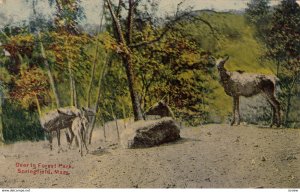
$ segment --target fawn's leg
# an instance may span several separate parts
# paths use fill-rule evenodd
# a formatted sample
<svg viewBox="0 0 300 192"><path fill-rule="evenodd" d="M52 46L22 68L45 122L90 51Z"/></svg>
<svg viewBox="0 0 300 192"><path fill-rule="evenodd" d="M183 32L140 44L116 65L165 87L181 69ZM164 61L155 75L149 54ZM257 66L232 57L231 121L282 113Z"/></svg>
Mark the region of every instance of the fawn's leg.
<svg viewBox="0 0 300 192"><path fill-rule="evenodd" d="M232 115L233 113L231 124L230 123L231 126L234 125L235 121L236 113L236 99L237 101L236 97L233 97L233 110Z"/></svg>

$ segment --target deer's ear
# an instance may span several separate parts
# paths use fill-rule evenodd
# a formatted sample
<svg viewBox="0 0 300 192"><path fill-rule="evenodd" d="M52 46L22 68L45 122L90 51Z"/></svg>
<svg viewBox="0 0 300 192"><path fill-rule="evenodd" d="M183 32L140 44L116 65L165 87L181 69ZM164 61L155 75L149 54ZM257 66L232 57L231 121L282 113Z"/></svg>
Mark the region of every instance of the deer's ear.
<svg viewBox="0 0 300 192"><path fill-rule="evenodd" d="M159 101L160 106L161 105L164 105L165 103L165 101L163 99Z"/></svg>
<svg viewBox="0 0 300 192"><path fill-rule="evenodd" d="M229 55L226 55L224 61L230 60L229 59Z"/></svg>

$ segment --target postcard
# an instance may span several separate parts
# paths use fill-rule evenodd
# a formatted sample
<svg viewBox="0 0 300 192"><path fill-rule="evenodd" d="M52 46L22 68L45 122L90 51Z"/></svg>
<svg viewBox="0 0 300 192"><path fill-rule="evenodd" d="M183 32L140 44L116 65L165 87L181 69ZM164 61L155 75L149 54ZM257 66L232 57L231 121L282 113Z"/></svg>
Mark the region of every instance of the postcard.
<svg viewBox="0 0 300 192"><path fill-rule="evenodd" d="M0 188L5 189L17 188L22 189L108 189L156 188L199 189L255 189L259 188L284 189L300 189L300 120L300 4L299 0L28 0L0 0Z"/></svg>

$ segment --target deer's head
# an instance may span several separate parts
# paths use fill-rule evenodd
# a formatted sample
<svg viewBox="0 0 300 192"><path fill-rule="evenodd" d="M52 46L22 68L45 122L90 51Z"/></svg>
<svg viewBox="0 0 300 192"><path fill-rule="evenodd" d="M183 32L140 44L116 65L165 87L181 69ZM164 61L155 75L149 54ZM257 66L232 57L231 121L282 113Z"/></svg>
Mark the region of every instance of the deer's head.
<svg viewBox="0 0 300 192"><path fill-rule="evenodd" d="M223 68L226 62L228 61L229 57L228 55L222 58L217 59L216 64L217 68L220 69L218 68Z"/></svg>
<svg viewBox="0 0 300 192"><path fill-rule="evenodd" d="M165 101L161 100L160 101L151 107L145 114L146 115L155 115L159 114L162 109L166 108L166 104Z"/></svg>
<svg viewBox="0 0 300 192"><path fill-rule="evenodd" d="M89 126L89 122L87 118L82 114L79 115L81 116L79 116L82 128L86 131L87 130Z"/></svg>

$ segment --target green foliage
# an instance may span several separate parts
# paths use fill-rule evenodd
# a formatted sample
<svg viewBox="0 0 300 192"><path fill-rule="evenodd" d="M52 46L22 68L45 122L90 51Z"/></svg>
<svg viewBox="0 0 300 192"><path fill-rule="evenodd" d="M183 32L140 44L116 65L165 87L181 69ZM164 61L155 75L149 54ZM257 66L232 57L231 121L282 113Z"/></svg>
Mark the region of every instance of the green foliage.
<svg viewBox="0 0 300 192"><path fill-rule="evenodd" d="M269 26L271 14L270 0L252 0L246 5L248 6L245 11L245 15L247 20L248 21L256 26L257 32L257 34L256 35L262 39L264 42L266 37L266 32Z"/></svg>
<svg viewBox="0 0 300 192"><path fill-rule="evenodd" d="M102 86L102 90L100 104L100 116L103 121L110 121L116 118L124 118L124 109L125 111L125 115L128 117L132 115L131 103L126 74L123 67L121 62L120 62L119 58L112 54L108 60L107 66L105 66L107 71L103 80Z"/></svg>
<svg viewBox="0 0 300 192"><path fill-rule="evenodd" d="M73 35L66 32L52 32L47 34L44 34L42 38L45 43L46 55L51 67L51 70L56 80L57 85L62 102L63 105L70 105L70 93L72 89L70 86L70 74L75 82L76 88L76 92L81 97L76 99L82 104L86 102L82 100L85 95L85 89L89 79L86 77L89 77L92 63L92 54L89 50L93 47L93 39L86 34Z"/></svg>
<svg viewBox="0 0 300 192"><path fill-rule="evenodd" d="M68 63L71 63L71 69L76 79L80 81L84 78L86 73L90 70L91 63L91 59L89 53L88 55L85 49L87 44L91 43L91 39L85 34L76 35L72 35L67 33L61 33L51 32L47 38L46 36L48 42L46 48L47 58L54 64L53 68L64 73L68 75L68 70L69 66Z"/></svg>
<svg viewBox="0 0 300 192"><path fill-rule="evenodd" d="M136 64L137 77L140 83L141 102L144 111L161 99L165 99L174 111L177 117L192 123L200 124L200 122L204 122L208 114L207 108L208 102L212 88L208 86L207 82L210 78L206 65L207 65L208 55L204 52L192 41L184 37L178 32L170 32L159 42L145 47L134 50L134 60ZM141 33L137 34L136 38L143 41L148 41L151 39L155 38L155 33L148 24Z"/></svg>
<svg viewBox="0 0 300 192"><path fill-rule="evenodd" d="M24 140L31 140L31 141L43 139L44 135L44 133L42 129L38 120L38 113L33 110L25 110L17 103L10 100L6 100L6 102L4 102L2 111L3 115L3 135L5 142L12 142Z"/></svg>
<svg viewBox="0 0 300 192"><path fill-rule="evenodd" d="M80 20L84 18L85 16L83 9L80 4L81 0L67 0L69 1L61 0L56 0L55 3L56 12L54 21L58 32L67 32L73 35L78 34L79 34L78 28L78 24ZM49 0L50 5L51 5L55 4L53 0Z"/></svg>
<svg viewBox="0 0 300 192"><path fill-rule="evenodd" d="M21 103L23 107L27 108L33 104L35 105L39 105L38 100L39 97L43 98L47 96L49 91L49 84L47 80L47 76L45 74L41 69L37 68L33 68L31 69L22 70L19 76L15 82L15 86L13 90L11 92L11 96L14 100L15 99Z"/></svg>
<svg viewBox="0 0 300 192"><path fill-rule="evenodd" d="M267 34L267 48L268 46L267 56L271 59L277 61L277 73L280 79L280 84L282 89L281 96L281 100L284 105L285 117L285 125L289 126L288 125L290 112L291 112L291 103L292 97L298 94L297 86L299 88L300 62L300 19L300 7L298 3L294 0L283 0L275 9L272 18L271 22L271 26Z"/></svg>

